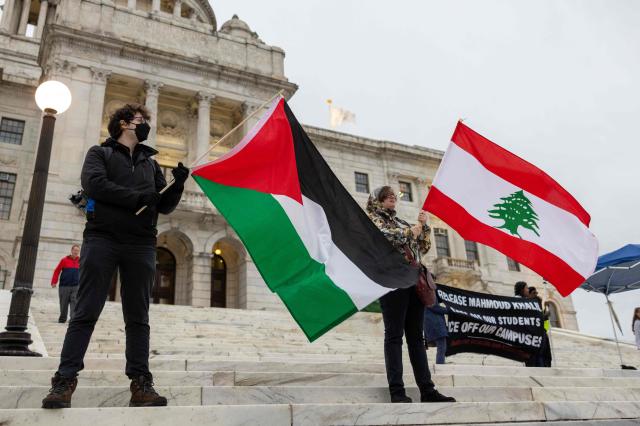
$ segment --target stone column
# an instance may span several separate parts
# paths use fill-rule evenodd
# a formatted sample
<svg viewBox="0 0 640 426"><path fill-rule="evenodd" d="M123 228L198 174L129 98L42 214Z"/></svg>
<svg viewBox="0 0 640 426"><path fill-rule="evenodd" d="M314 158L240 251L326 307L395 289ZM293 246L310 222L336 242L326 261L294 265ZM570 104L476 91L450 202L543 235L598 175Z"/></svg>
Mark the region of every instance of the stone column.
<svg viewBox="0 0 640 426"><path fill-rule="evenodd" d="M137 6L137 4L136 0L128 0L127 5L128 8L132 10L135 10Z"/></svg>
<svg viewBox="0 0 640 426"><path fill-rule="evenodd" d="M160 0L152 0L152 8L151 12L154 13L156 13L160 11Z"/></svg>
<svg viewBox="0 0 640 426"><path fill-rule="evenodd" d="M416 178L415 180L417 187L416 196L417 194L418 200L415 201L417 201L420 209L422 208L422 204L426 198L426 197L428 193L428 186L430 183L427 179L421 178Z"/></svg>
<svg viewBox="0 0 640 426"><path fill-rule="evenodd" d="M11 17L13 14L13 9L15 5L15 0L5 0L2 17L0 21L0 31L4 31L9 32L11 31Z"/></svg>
<svg viewBox="0 0 640 426"><path fill-rule="evenodd" d="M259 112L257 114L251 117L244 125L241 133L237 135L238 142L248 133L249 133L254 126L258 121L260 117ZM258 109L259 105L258 105L244 101L242 105L242 119L244 119L252 114Z"/></svg>
<svg viewBox="0 0 640 426"><path fill-rule="evenodd" d="M195 155L190 155L191 162L192 162L198 159L207 152L210 146L210 127L211 123L210 116L210 109L211 103L214 98L214 95L204 92L198 92L196 98L198 101L198 110L197 133ZM201 163L206 160L200 160Z"/></svg>
<svg viewBox="0 0 640 426"><path fill-rule="evenodd" d="M23 0L22 4L22 8L19 26L18 29L18 34L23 36L26 34L26 30L28 21L28 17L31 4L31 0Z"/></svg>
<svg viewBox="0 0 640 426"><path fill-rule="evenodd" d="M181 17L181 10L182 0L175 0L173 11L173 15L176 19L177 18Z"/></svg>
<svg viewBox="0 0 640 426"><path fill-rule="evenodd" d="M57 80L68 86L72 94L72 102L68 111L58 116L56 122L50 166L49 170L50 174L60 174L65 168L69 168L67 163L64 157L71 152L81 154L78 145L65 152L68 132L67 128L70 127L70 123L75 117L77 104L82 101L75 97L73 82L73 78L78 67L76 63L60 58L50 59L43 69L45 80Z"/></svg>
<svg viewBox="0 0 640 426"><path fill-rule="evenodd" d="M150 125L151 129L147 141L147 145L154 148L156 147L157 124L158 120L158 103L159 91L163 84L157 81L145 80L144 86L146 93L145 105L149 110L151 117Z"/></svg>
<svg viewBox="0 0 640 426"><path fill-rule="evenodd" d="M86 127L84 153L86 153L90 147L100 143L100 135L102 127L104 102L107 82L111 74L109 70L92 67L90 69L92 77L92 84L89 96L88 109L88 119Z"/></svg>
<svg viewBox="0 0 640 426"><path fill-rule="evenodd" d="M35 36L36 40L41 38L44 30L44 26L45 26L48 7L48 0L41 0L36 32Z"/></svg>

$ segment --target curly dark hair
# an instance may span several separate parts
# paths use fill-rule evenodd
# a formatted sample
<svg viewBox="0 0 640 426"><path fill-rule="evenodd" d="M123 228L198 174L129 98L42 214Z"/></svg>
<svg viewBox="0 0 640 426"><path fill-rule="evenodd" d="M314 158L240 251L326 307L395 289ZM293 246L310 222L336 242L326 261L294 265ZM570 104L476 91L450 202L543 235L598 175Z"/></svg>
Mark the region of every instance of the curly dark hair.
<svg viewBox="0 0 640 426"><path fill-rule="evenodd" d="M131 104L126 104L122 107L116 110L110 117L108 128L110 136L115 139L119 138L122 133L122 129L119 121L124 121L129 124L134 118L136 113L140 113L146 121L150 121L150 114L148 109L144 106L140 104L133 103Z"/></svg>
<svg viewBox="0 0 640 426"><path fill-rule="evenodd" d="M522 296L522 294L525 288L528 287L527 283L523 281L519 281L515 283L514 288L514 295L517 296Z"/></svg>

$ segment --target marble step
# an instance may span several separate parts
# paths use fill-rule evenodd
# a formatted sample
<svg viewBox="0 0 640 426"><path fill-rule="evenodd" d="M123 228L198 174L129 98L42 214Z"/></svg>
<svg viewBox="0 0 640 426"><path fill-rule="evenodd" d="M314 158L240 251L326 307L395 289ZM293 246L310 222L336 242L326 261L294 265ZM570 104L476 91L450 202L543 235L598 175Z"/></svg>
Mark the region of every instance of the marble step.
<svg viewBox="0 0 640 426"><path fill-rule="evenodd" d="M357 386L252 386L248 387L238 386L202 387L202 405L223 404L231 405L240 404L250 404L287 403L294 404L317 403L384 403L389 402L388 386L373 387ZM455 397L458 402L514 402L537 401L541 402L560 401L638 401L640 396L640 388L575 388L571 387L553 388L509 387L461 387L441 386L437 389L446 395ZM407 394L415 401L419 401L420 394L416 387L407 387Z"/></svg>
<svg viewBox="0 0 640 426"><path fill-rule="evenodd" d="M350 403L389 403L388 387L332 387L266 386L245 387L239 386L157 386L156 390L167 398L170 406L223 405L290 404L320 403L327 404ZM515 402L536 401L540 402L561 401L637 401L640 397L640 388L538 388L516 387L495 387L490 389L479 387L445 387L438 388L440 392L456 398L458 402ZM125 386L79 386L73 396L73 408L110 407L127 406L130 396L129 388ZM48 393L49 386L0 386L0 409L21 408L39 408L43 397ZM419 401L419 390L411 386L406 392L415 401Z"/></svg>
<svg viewBox="0 0 640 426"><path fill-rule="evenodd" d="M363 386L383 387L387 385L386 374L369 373L268 372L228 371L159 371L154 372L154 380L158 386L205 386L209 385L246 386ZM640 387L640 378L578 377L564 377L542 376L531 377L521 376L445 375L433 375L433 381L438 386L475 387L598 387L633 388ZM43 370L0 370L0 384L7 386L48 386L54 370L47 371ZM79 376L79 383L83 386L111 386L128 385L129 381L122 371L113 371L83 370ZM412 375L406 374L404 380L409 385L415 383Z"/></svg>
<svg viewBox="0 0 640 426"><path fill-rule="evenodd" d="M128 386L78 386L72 397L72 407L77 408L108 407L127 407L131 394ZM0 409L14 409L41 408L42 400L48 393L50 386L0 386ZM203 386L154 386L157 392L166 397L170 406L195 406L202 405Z"/></svg>
<svg viewBox="0 0 640 426"><path fill-rule="evenodd" d="M174 426L178 424L182 426L200 426L204 425L229 426L244 426L258 424L268 426L291 426L291 409L289 405L280 405L273 404L254 406L193 406L171 407L133 408L126 407L102 408L74 408L58 410L28 409L0 409L0 425L15 426L31 426L35 425L62 426L82 425L89 424L93 426L111 426L115 425L130 426Z"/></svg>
<svg viewBox="0 0 640 426"><path fill-rule="evenodd" d="M523 376L549 376L572 377L640 377L640 370L604 369L606 368L580 368L552 367L548 368L536 367L496 366L463 365L459 364L436 364L431 371L438 374L477 375Z"/></svg>
<svg viewBox="0 0 640 426"><path fill-rule="evenodd" d="M258 424L266 426L277 425L289 426L342 425L348 424L369 425L393 424L398 425L437 424L470 424L508 422L527 422L573 420L630 419L640 417L640 402L544 402L489 402L472 403L438 404L297 404L290 405L282 404L248 405L240 406L226 405L154 408L74 408L61 410L22 409L0 410L0 424L15 426L42 424L50 426L65 426L86 423L89 418L92 426L104 426L116 424L135 426L163 426L174 425L179 422L181 426L209 424L224 425L241 425Z"/></svg>
<svg viewBox="0 0 640 426"><path fill-rule="evenodd" d="M155 371L154 376L154 382L159 386L195 386L234 385L234 372L207 372L185 371ZM55 371L29 370L0 370L0 385L5 386L50 386L51 378ZM111 371L85 370L80 372L78 379L79 385L86 386L128 386L130 381L122 371Z"/></svg>
<svg viewBox="0 0 640 426"><path fill-rule="evenodd" d="M242 361L198 359L178 359L174 360L150 359L150 367L152 371L180 371L184 370L193 371L234 371L238 370L251 371L265 371L276 372L280 371L319 372L338 373L342 372L385 373L385 364L377 363L362 364L358 363L299 363L284 359L273 361ZM58 368L59 358L0 357L0 370L38 370L53 371ZM107 370L124 371L125 363L124 359L102 359L88 358L84 360L86 370Z"/></svg>
<svg viewBox="0 0 640 426"><path fill-rule="evenodd" d="M486 387L504 386L516 387L640 387L640 378L625 378L595 377L591 378L579 377L563 377L543 376L529 377L525 376L469 375L433 375L433 381L439 386ZM386 374L337 373L255 372L236 371L233 379L236 386L273 386L277 385L316 386L386 386ZM405 374L404 381L408 384L415 383L412 375Z"/></svg>
<svg viewBox="0 0 640 426"><path fill-rule="evenodd" d="M159 359L151 358L150 363L151 371L242 371L265 372L292 372L355 373L377 373L381 374L385 372L384 364L379 362L363 363L346 362L342 363L320 362L295 362L288 358L277 359L270 361L247 360L211 359ZM435 365L431 364L430 368L433 373L444 375L519 376L597 377L640 377L640 371L593 368L532 368L505 366L458 365L454 364ZM0 357L0 370L36 370L55 371L59 363L59 358L44 358ZM107 370L124 371L125 359L107 359L85 358L85 370Z"/></svg>

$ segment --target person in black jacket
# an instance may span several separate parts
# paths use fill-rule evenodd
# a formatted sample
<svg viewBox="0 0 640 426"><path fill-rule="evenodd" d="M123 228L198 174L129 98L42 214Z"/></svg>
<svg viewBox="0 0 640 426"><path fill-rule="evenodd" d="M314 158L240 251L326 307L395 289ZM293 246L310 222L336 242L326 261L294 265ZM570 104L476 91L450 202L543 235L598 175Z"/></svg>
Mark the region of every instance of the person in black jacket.
<svg viewBox="0 0 640 426"><path fill-rule="evenodd" d="M93 331L107 298L112 278L117 268L120 274L122 307L125 324L126 342L126 374L132 381L130 406L165 406L168 400L154 392L152 375L149 370L149 312L150 294L155 278L157 219L159 213L170 214L179 202L189 170L180 163L172 171L176 183L162 195L158 192L167 184L162 171L152 156L158 154L156 150L140 143L146 140L149 132L149 113L143 105L129 104L119 109L111 116L108 128L111 137L100 146L95 146L88 150L82 169L81 178L83 190L93 203L92 212L88 208L80 266L79 286L75 312L66 332L59 367L52 380L52 388L43 402L43 408L70 408L71 396L77 384L77 373L83 369L83 360ZM148 206L140 215L135 214L142 206Z"/></svg>

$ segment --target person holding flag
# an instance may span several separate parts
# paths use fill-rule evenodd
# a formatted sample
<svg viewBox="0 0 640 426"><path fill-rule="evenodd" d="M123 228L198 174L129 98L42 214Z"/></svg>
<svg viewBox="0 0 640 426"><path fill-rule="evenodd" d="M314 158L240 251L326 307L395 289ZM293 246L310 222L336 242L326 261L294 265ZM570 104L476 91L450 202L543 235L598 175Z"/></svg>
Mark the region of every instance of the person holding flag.
<svg viewBox="0 0 640 426"><path fill-rule="evenodd" d="M443 395L435 389L428 366L423 332L424 306L417 295L415 286L399 289L389 292L380 298L385 330L384 349L386 370L391 400L394 403L409 403L413 401L406 394L403 380L402 349L402 340L404 334L415 379L421 394L421 402L455 402L454 398ZM397 217L395 209L398 196L389 185L379 188L370 196L367 206L369 217L396 249L403 254L408 262L422 258L430 248L430 228L426 223L426 212L421 212L418 218L418 223L412 225Z"/></svg>
<svg viewBox="0 0 640 426"><path fill-rule="evenodd" d="M95 201L94 213L88 216L85 226L79 277L79 286L76 307L65 336L58 369L51 381L52 387L42 402L42 408L48 409L67 408L71 407L71 398L77 386L77 376L84 366L83 361L92 333L106 301L115 271L119 270L121 282L121 295L126 337L126 374L131 380L129 405L134 407L167 406L167 399L154 390L153 376L149 370L149 343L150 339L149 312L150 295L156 273L156 242L158 213L170 214L179 203L189 170L180 163L172 171L176 183L163 194L158 193L167 185L158 163L152 157L159 152L141 143L148 138L150 114L146 107L136 104L127 104L113 112L108 125L110 136L101 146L94 146L88 150L82 169L81 182L86 195ZM144 206L148 207L144 213L136 215L136 211Z"/></svg>

